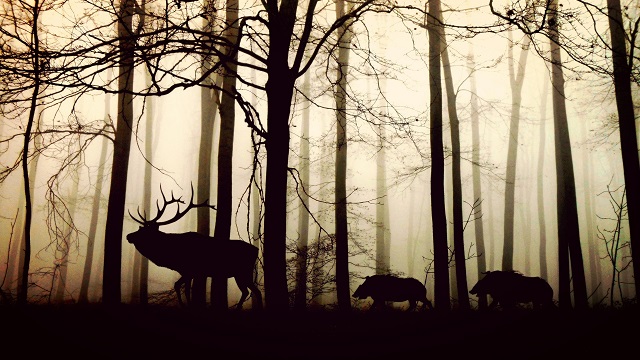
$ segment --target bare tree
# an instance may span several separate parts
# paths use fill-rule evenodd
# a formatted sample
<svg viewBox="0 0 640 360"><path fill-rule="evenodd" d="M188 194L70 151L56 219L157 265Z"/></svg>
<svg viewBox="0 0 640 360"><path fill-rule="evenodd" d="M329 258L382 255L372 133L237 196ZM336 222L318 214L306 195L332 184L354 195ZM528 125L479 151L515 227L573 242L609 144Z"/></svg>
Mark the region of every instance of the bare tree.
<svg viewBox="0 0 640 360"><path fill-rule="evenodd" d="M441 5L439 0L428 2L428 18L427 27L429 38L429 72L430 96L430 140L432 165L431 170L431 200L433 231L433 241L435 270L435 292L434 297L436 310L443 311L450 311L448 261L447 222L446 218L444 192L444 162L443 139L442 108L442 93L440 65L442 38L441 11Z"/></svg>
<svg viewBox="0 0 640 360"><path fill-rule="evenodd" d="M571 306L570 297L570 282L573 277L573 288L575 307L582 309L588 306L587 299L583 260L581 249L577 209L572 155L567 118L564 88L564 79L558 33L559 19L553 17L557 8L557 1L551 0L550 9L552 16L549 21L551 57L552 67L552 96L554 115L554 125L556 164L557 196L558 230L559 246L558 252L559 262L559 301L561 307L566 308ZM572 267L569 273L569 263Z"/></svg>
<svg viewBox="0 0 640 360"><path fill-rule="evenodd" d="M502 270L513 270L514 234L515 194L516 168L518 149L518 142L522 93L522 89L529 49L529 45L530 41L529 37L525 37L522 44L516 72L514 68L513 47L515 46L511 36L512 32L509 30L509 42L508 46L509 56L509 76L511 88L511 118L509 128L509 136L507 157L505 191L504 222L504 236L502 262Z"/></svg>
<svg viewBox="0 0 640 360"><path fill-rule="evenodd" d="M640 173L640 161L638 153L637 133L631 86L631 65L634 60L633 51L636 45L632 42L628 53L620 0L607 0L613 68L613 77L618 114L620 142L622 152L623 168L627 194L632 256L635 264L640 264L640 227ZM636 299L640 299L640 266L633 266L635 285ZM633 37L634 41L638 30L639 21L636 19L633 30Z"/></svg>
<svg viewBox="0 0 640 360"><path fill-rule="evenodd" d="M451 65L447 48L446 34L443 30L442 35L442 42L443 48L442 55L442 61L444 72L444 78L447 96L448 114L449 112L452 152L452 175L453 197L453 237L458 305L462 311L470 308L467 282L466 269L462 205L461 159L459 122L456 103L457 94L455 93L451 71Z"/></svg>
<svg viewBox="0 0 640 360"><path fill-rule="evenodd" d="M472 163L473 193L474 199L478 200L482 199L482 185L480 169L480 137L478 99L476 80L472 70L475 64L473 52L470 51L468 59L468 65L470 69L470 83L471 97L470 104L471 108L472 142ZM474 226L477 256L477 270L479 279L487 269L486 265L487 261L487 252L485 248L483 219L479 218L474 221ZM478 294L479 308L486 308L487 304L487 299L486 295ZM478 213L482 215L482 201L479 201L477 209Z"/></svg>

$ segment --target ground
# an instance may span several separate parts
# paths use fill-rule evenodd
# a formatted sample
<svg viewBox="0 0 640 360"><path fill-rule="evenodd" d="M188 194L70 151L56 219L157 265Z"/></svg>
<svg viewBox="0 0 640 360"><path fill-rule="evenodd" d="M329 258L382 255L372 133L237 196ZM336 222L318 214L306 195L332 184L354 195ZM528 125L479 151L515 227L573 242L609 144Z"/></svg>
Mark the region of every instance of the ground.
<svg viewBox="0 0 640 360"><path fill-rule="evenodd" d="M557 310L544 312L523 309L509 312L501 311L482 312L475 310L466 313L454 311L444 315L431 310L411 313L391 310L374 312L356 311L346 314L324 311L278 315L245 311L239 313L215 314L208 310L198 311L172 307L146 307L123 305L114 309L107 309L99 305L32 306L25 307L0 306L0 343L4 344L2 352L29 359L184 359L201 357L215 359L229 356L238 359L261 357L265 359L378 359L426 358L433 359L451 358L526 359L557 358L560 353L568 352L566 356L571 359L600 357L614 360L625 357L635 358L640 351L640 313L637 309L597 310L561 312Z"/></svg>

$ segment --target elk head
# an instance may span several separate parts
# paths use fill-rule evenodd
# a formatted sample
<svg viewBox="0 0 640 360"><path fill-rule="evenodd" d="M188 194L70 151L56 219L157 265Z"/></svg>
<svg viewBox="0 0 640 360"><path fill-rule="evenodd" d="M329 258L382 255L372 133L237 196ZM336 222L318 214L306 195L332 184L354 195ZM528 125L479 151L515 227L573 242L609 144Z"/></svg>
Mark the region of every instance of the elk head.
<svg viewBox="0 0 640 360"><path fill-rule="evenodd" d="M140 225L139 229L136 231L127 235L127 240L134 245L136 245L143 241L156 237L160 234L159 227L163 225L174 223L180 219L193 208L202 207L209 207L216 210L216 206L208 204L208 200L203 201L202 203L196 204L193 202L194 198L194 192L193 185L191 185L191 198L189 203L185 209L181 211L179 206L186 203L182 199L182 197L176 199L172 191L171 195L171 199L167 199L160 184L160 191L163 199L163 203L162 207L157 200L156 205L157 211L155 216L151 219L146 219L146 212L141 213L139 208L137 208L138 219L128 211L130 217ZM170 204L177 204L177 209L175 214L171 219L160 221L160 218L163 216L166 209Z"/></svg>

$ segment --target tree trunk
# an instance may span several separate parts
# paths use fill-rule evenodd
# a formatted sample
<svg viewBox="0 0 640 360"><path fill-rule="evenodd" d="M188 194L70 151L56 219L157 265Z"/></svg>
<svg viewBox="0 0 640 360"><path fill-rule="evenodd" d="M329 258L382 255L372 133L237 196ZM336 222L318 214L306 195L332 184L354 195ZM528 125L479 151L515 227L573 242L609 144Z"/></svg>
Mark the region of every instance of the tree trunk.
<svg viewBox="0 0 640 360"><path fill-rule="evenodd" d="M261 249L261 223L262 207L260 195L260 192L262 188L261 179L261 175L255 162L258 157L257 148L252 145L252 152L254 161L253 166L253 180L251 186L251 229L251 243L259 249ZM254 271L254 281L258 284L262 276L259 264L256 264ZM252 309L262 305L259 298L251 295L251 299ZM255 83L256 79L256 74L255 69L251 69L251 83ZM255 107L257 103L257 98L254 92L252 95L251 105ZM256 136L253 133L252 136Z"/></svg>
<svg viewBox="0 0 640 360"><path fill-rule="evenodd" d="M436 310L446 312L450 310L448 263L447 224L445 207L444 186L444 163L442 109L442 91L440 65L441 47L442 42L441 35L441 26L437 19L441 19L441 5L439 0L433 0L429 2L428 17L429 53L430 115L430 140L432 164L431 169L431 197L433 240L435 271L434 282L434 297Z"/></svg>
<svg viewBox="0 0 640 360"><path fill-rule="evenodd" d="M146 160L144 167L143 194L143 204L145 214L150 214L152 205L151 196L152 176L153 150L153 128L154 104L155 102L153 97L149 97L145 99L145 127L144 156ZM132 286L131 294L132 302L144 305L148 305L148 280L149 260L137 251L134 250L134 260ZM147 87L152 86L150 74L146 71L145 78Z"/></svg>
<svg viewBox="0 0 640 360"><path fill-rule="evenodd" d="M346 175L347 163L347 116L346 112L347 94L347 79L349 67L349 58L352 34L348 27L350 23L346 23L337 30L338 42L337 77L335 88L336 113L337 117L336 130L335 199L336 243L336 290L339 309L345 311L350 310L351 304L351 299L349 283L349 268L347 210ZM341 18L345 13L345 0L336 0L336 18Z"/></svg>
<svg viewBox="0 0 640 360"><path fill-rule="evenodd" d="M571 307L570 298L570 277L573 278L573 290L575 306L579 309L587 308L587 299L583 260L580 244L580 240L572 156L566 109L564 89L564 81L557 23L555 21L555 26L551 26L550 40L552 67L552 80L553 90L552 95L554 114L554 125L556 161L557 195L558 228L559 248L558 252L559 256L560 307L566 309ZM557 1L553 0L550 7L553 15L557 8ZM569 273L569 261L571 268Z"/></svg>
<svg viewBox="0 0 640 360"><path fill-rule="evenodd" d="M232 212L233 158L233 152L235 121L235 104L237 60L237 52L228 47L224 49L225 56L229 58L223 74L223 90L221 95L220 112L220 135L218 147L217 207L214 236L215 241L228 241L230 237ZM224 36L228 44L236 44L238 36L238 0L227 0L226 13L226 32ZM212 279L212 307L216 310L224 311L228 308L227 289L227 279L222 277L218 279Z"/></svg>
<svg viewBox="0 0 640 360"><path fill-rule="evenodd" d="M634 109L631 87L631 68L626 49L626 36L623 24L620 0L607 0L609 23L611 35L611 45L613 65L613 74L619 125L620 141L627 199L627 207L632 258L633 264L640 264L640 169ZM635 280L635 298L640 300L640 265L632 267Z"/></svg>
<svg viewBox="0 0 640 360"><path fill-rule="evenodd" d="M298 191L300 200L298 215L298 236L297 247L296 280L295 308L299 310L305 310L307 302L307 276L309 225L309 197L307 193L310 180L309 130L310 110L310 102L305 98L302 105L303 109L300 142L300 155L299 160L300 182ZM304 76L303 93L309 96L310 86L310 75L308 71Z"/></svg>
<svg viewBox="0 0 640 360"><path fill-rule="evenodd" d="M386 182L386 155L384 142L386 135L384 125L379 125L379 146L376 159L376 196L377 200L376 205L376 274L388 274L390 271L390 243L388 215L389 198L388 197Z"/></svg>
<svg viewBox="0 0 640 360"><path fill-rule="evenodd" d="M547 268L547 249L546 226L544 202L544 164L545 156L546 134L546 119L549 84L546 80L543 89L540 117L540 129L539 146L537 168L537 205L538 211L539 237L539 257L540 275L544 280L549 280Z"/></svg>
<svg viewBox="0 0 640 360"><path fill-rule="evenodd" d="M72 186L68 199L69 206L68 211L69 219L65 219L65 224L63 229L60 249L58 252L60 256L58 267L59 275L54 300L54 302L59 304L64 303L65 297L65 293L68 291L67 286L67 280L70 246L72 235L75 230L72 225L77 203L78 197L77 195L79 186L79 173L76 173L75 176L71 176Z"/></svg>
<svg viewBox="0 0 640 360"><path fill-rule="evenodd" d="M514 238L515 188L518 145L521 99L521 95L530 41L529 37L525 37L520 54L518 62L518 70L516 76L513 66L513 41L511 37L511 31L509 31L509 70L512 100L511 117L510 123L506 171L505 196L504 219L504 236L502 260L502 270L513 270Z"/></svg>
<svg viewBox="0 0 640 360"><path fill-rule="evenodd" d="M102 141L100 157L96 179L96 185L92 202L92 208L86 253L80 292L78 299L79 303L89 303L88 295L93 263L93 259L95 246L95 240L97 229L99 213L100 213L102 193L103 181L105 166L109 142L107 138L103 138ZM110 96L106 96L105 107L109 110ZM108 110L105 113L105 119L108 115Z"/></svg>
<svg viewBox="0 0 640 360"><path fill-rule="evenodd" d="M133 87L134 71L134 43L131 35L132 31L132 17L134 9L134 0L122 0L119 11L118 31L120 55L118 83L118 110L111 178L106 222L103 279L103 296L102 300L105 305L115 305L121 303L121 272L122 236L129 158L133 121L133 104L131 92Z"/></svg>
<svg viewBox="0 0 640 360"><path fill-rule="evenodd" d="M290 42L295 16L296 5L289 1L283 1L279 9L269 7L269 53L267 61L268 80L265 86L267 97L267 124L268 132L266 141L267 159L265 207L264 251L263 249L264 267L265 305L269 312L287 312L289 303L286 270L286 214L288 163L290 136L288 123L295 79L295 73L289 68L288 61Z"/></svg>
<svg viewBox="0 0 640 360"><path fill-rule="evenodd" d="M443 31L442 36L442 43L443 47L442 56L442 61L444 72L444 78L447 96L448 114L449 112L452 152L452 175L453 197L453 237L458 305L461 310L467 310L470 308L468 286L467 284L465 251L462 203L461 159L459 121L457 113L456 102L456 94L454 89L450 63L447 48L446 35Z"/></svg>
<svg viewBox="0 0 640 360"><path fill-rule="evenodd" d="M18 288L17 301L19 305L26 305L28 300L28 295L29 273L31 253L31 234L32 212L32 182L35 177L35 173L30 180L28 161L29 149L33 127L36 120L36 110L38 106L38 97L40 94L41 77L40 68L39 24L40 2L35 0L32 9L33 21L31 30L33 51L31 55L34 74L34 79L33 92L31 97L28 120L24 135L22 162L24 194L25 198L25 218L23 234L24 234L24 254L23 252L24 260L22 263L20 284Z"/></svg>
<svg viewBox="0 0 640 360"><path fill-rule="evenodd" d="M477 258L477 267L478 279L481 279L486 271L486 262L487 256L485 248L484 237L482 202L482 192L480 166L480 142L479 119L478 100L476 82L476 78L471 71L470 77L471 97L470 103L471 107L472 143L472 165L473 193L474 200L478 202L475 211L482 216L474 220L474 224ZM488 306L486 294L478 294L479 308L483 309ZM469 56L469 69L473 69L475 64L472 52Z"/></svg>
<svg viewBox="0 0 640 360"><path fill-rule="evenodd" d="M200 92L201 127L199 147L197 196L199 202L212 201L211 187L212 175L212 160L214 153L214 143L216 136L216 130L215 121L220 101L218 91L209 87L220 82L222 77L212 74L203 80L205 87L201 87ZM206 292L207 278L198 276L192 280L191 305L196 308L204 308L206 304ZM197 232L207 236L211 235L211 220L210 215L211 209L207 207L201 207L197 210ZM213 4L209 1L205 1L203 6L206 11L206 15L203 19L203 32L211 32L214 25L210 17L213 13L209 12ZM211 68L212 59L210 54L201 58L201 75L206 74Z"/></svg>

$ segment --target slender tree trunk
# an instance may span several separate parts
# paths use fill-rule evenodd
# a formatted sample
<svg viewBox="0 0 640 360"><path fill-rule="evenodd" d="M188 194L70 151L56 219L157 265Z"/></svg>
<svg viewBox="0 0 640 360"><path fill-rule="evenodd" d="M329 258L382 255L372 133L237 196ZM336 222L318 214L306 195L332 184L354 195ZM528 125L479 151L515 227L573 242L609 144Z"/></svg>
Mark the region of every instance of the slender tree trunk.
<svg viewBox="0 0 640 360"><path fill-rule="evenodd" d="M261 242L261 211L262 207L260 193L262 188L261 181L261 175L256 162L258 157L257 148L253 146L252 150L254 162L253 165L253 181L251 185L251 238L251 243L259 249L262 249ZM254 280L257 284L263 275L259 264L261 261L259 260L254 269ZM251 296L252 310L261 305L259 297ZM256 79L256 72L252 68L251 73L251 83L255 83ZM251 104L255 107L257 103L257 97L253 92ZM256 136L253 133L252 136Z"/></svg>
<svg viewBox="0 0 640 360"><path fill-rule="evenodd" d="M388 205L389 201L386 184L386 155L384 142L386 135L384 125L379 125L379 146L376 159L376 196L377 200L376 207L376 274L388 274L390 271L390 248L389 223L387 219L388 211Z"/></svg>
<svg viewBox="0 0 640 360"><path fill-rule="evenodd" d="M549 84L547 81L545 81L542 99L540 118L539 146L537 168L537 207L538 211L539 237L539 256L540 276L547 281L549 279L547 267L547 247L546 226L544 202L544 166L545 156L546 134L546 120Z"/></svg>
<svg viewBox="0 0 640 360"><path fill-rule="evenodd" d="M347 94L347 79L349 67L349 58L352 34L348 27L350 23L346 22L337 32L339 48L338 52L337 77L335 94L337 120L336 125L335 202L336 240L336 290L339 309L345 311L350 310L351 304L351 299L349 283L348 250L347 204L346 181L347 157L347 116L346 112ZM336 0L336 18L341 18L345 13L345 0Z"/></svg>
<svg viewBox="0 0 640 360"><path fill-rule="evenodd" d="M442 27L438 21L441 17L441 5L439 0L433 0L429 2L428 13L429 57L430 111L430 140L432 164L431 169L431 199L434 259L435 267L434 285L435 289L434 297L436 310L446 312L450 311L450 301L448 267L448 255L447 226L444 191L444 163L442 111L442 91L440 66L441 46L442 42L441 35Z"/></svg>
<svg viewBox="0 0 640 360"><path fill-rule="evenodd" d="M569 290L570 276L573 280L573 290L575 307L582 310L588 306L582 253L580 244L580 240L572 156L566 109L564 89L564 81L557 25L555 21L555 26L551 26L550 40L552 65L552 78L553 90L552 94L554 114L557 190L558 233L559 239L559 268L560 294L560 307L565 309L571 307ZM550 7L553 15L557 8L557 2L553 0ZM569 263L571 267L569 274Z"/></svg>
<svg viewBox="0 0 640 360"><path fill-rule="evenodd" d="M35 0L32 8L33 22L31 31L32 41L32 62L34 74L34 81L33 92L31 98L28 121L25 129L23 146L22 163L25 204L24 243L24 260L21 271L22 278L20 282L21 287L18 288L17 301L19 305L26 305L28 300L28 286L31 251L31 233L32 211L32 203L31 182L29 176L28 155L29 157L29 146L31 139L33 127L36 120L36 112L41 83L40 64L39 31L38 33L40 5L40 1Z"/></svg>
<svg viewBox="0 0 640 360"><path fill-rule="evenodd" d="M98 218L100 213L104 171L108 148L108 142L107 138L103 138L102 141L100 157L97 175L96 176L96 187L94 193L92 204L92 208L86 254L80 291L78 299L79 303L89 303L88 294L92 270L95 245L95 239L97 230ZM110 95L106 95L105 108L109 109ZM108 109L105 113L105 119L108 115Z"/></svg>
<svg viewBox="0 0 640 360"><path fill-rule="evenodd" d="M299 167L300 175L299 194L300 202L298 214L298 236L297 247L296 280L295 308L299 310L305 310L307 302L307 277L309 225L309 197L307 193L310 180L309 130L310 110L310 101L304 100L302 104L303 108L300 141L300 148ZM308 71L305 75L302 92L309 97L310 85L310 75Z"/></svg>
<svg viewBox="0 0 640 360"><path fill-rule="evenodd" d="M409 213L407 237L407 272L409 277L414 277L415 259L415 242L416 244L414 233L416 233L414 222L414 214L416 213L415 204L415 189L410 185L409 192Z"/></svg>
<svg viewBox="0 0 640 360"><path fill-rule="evenodd" d="M204 81L205 87L201 87L200 93L201 126L198 165L198 177L197 194L198 202L212 201L211 182L213 177L212 170L212 160L214 153L214 143L216 136L215 120L217 115L220 101L218 91L206 86L219 85L221 77L211 73ZM198 276L192 280L191 306L203 309L206 305L206 292L207 278ZM211 220L210 215L211 209L207 207L201 207L197 210L197 232L207 236L211 236ZM203 6L206 11L203 20L203 31L208 32L213 31L212 17L215 13L213 2L206 0ZM212 59L210 54L201 58L201 75L206 74L211 68ZM213 291L211 295L213 301Z"/></svg>
<svg viewBox="0 0 640 360"><path fill-rule="evenodd" d="M120 6L118 28L120 55L118 83L118 113L114 146L114 150L105 235L105 247L103 275L103 304L108 305L115 305L121 302L121 277L122 236L129 158L133 120L133 104L131 92L133 86L134 70L133 72L134 44L131 34L132 30L132 18L134 6L134 0L123 0Z"/></svg>
<svg viewBox="0 0 640 360"><path fill-rule="evenodd" d="M634 105L631 88L631 57L627 55L626 44L626 36L623 23L620 0L608 0L607 3L611 36L611 45L613 65L613 74L619 125L620 141L627 199L628 214L630 233L630 239L633 264L640 264L640 162L638 153L637 132L635 121ZM640 265L632 267L635 280L635 298L640 300Z"/></svg>
<svg viewBox="0 0 640 360"><path fill-rule="evenodd" d="M223 90L221 95L220 112L220 133L218 153L217 211L214 235L215 241L226 241L230 239L232 209L233 161L233 152L235 120L235 104L237 60L237 53L228 47L224 49L225 56L231 60L227 62L223 76ZM227 0L226 13L226 32L224 36L229 44L236 44L238 36L238 0ZM222 311L227 309L227 278L212 279L212 308Z"/></svg>
<svg viewBox="0 0 640 360"><path fill-rule="evenodd" d="M152 165L153 161L153 135L154 97L149 97L145 99L145 125L144 156L146 161L144 165L143 196L143 205L145 214L151 214L151 208ZM133 272L131 295L131 299L132 303L138 303L144 305L148 305L148 280L149 260L138 251L134 251ZM145 78L147 87L152 86L150 74L146 71Z"/></svg>
<svg viewBox="0 0 640 360"><path fill-rule="evenodd" d="M513 41L511 35L511 31L509 31L509 71L512 96L511 120L510 122L506 172L505 195L504 220L504 236L502 260L502 270L513 270L514 238L515 191L516 171L521 101L521 95L530 41L529 37L525 37L519 57L517 76L515 73L513 63Z"/></svg>
<svg viewBox="0 0 640 360"><path fill-rule="evenodd" d="M76 175L71 177L71 181L73 182L68 201L69 205L68 210L69 219L65 223L64 228L62 233L63 237L61 240L61 248L59 252L60 256L58 269L59 273L55 295L54 302L59 304L64 303L65 297L65 293L68 291L67 286L67 280L70 246L74 229L71 225L73 222L73 218L75 213L78 196L77 195L79 187L79 174L74 174Z"/></svg>
<svg viewBox="0 0 640 360"><path fill-rule="evenodd" d="M474 224L477 258L477 267L478 279L482 279L484 271L486 273L486 262L487 256L485 248L483 223L484 215L482 209L482 192L480 166L480 142L479 119L478 101L476 79L472 71L475 65L473 54L471 51L468 59L469 59L471 98L470 102L471 108L472 142L472 166L473 192L474 200L478 201L476 211L482 216L474 220ZM483 309L487 307L487 298L486 294L478 294L479 308Z"/></svg>
<svg viewBox="0 0 640 360"><path fill-rule="evenodd" d="M450 124L452 152L452 175L453 197L453 237L458 305L461 310L467 310L470 308L468 287L467 283L463 220L462 199L461 162L460 137L459 122L457 113L456 100L457 95L454 89L450 63L447 48L446 35L443 31L442 36L442 44L444 48L442 52L442 59L444 74L444 78L447 95L447 101Z"/></svg>
<svg viewBox="0 0 640 360"><path fill-rule="evenodd" d="M581 161L583 165L582 169L584 201L587 233L587 244L589 264L589 294L595 296L591 298L591 305L597 304L598 300L596 293L598 286L599 273L598 269L599 257L597 249L597 239L594 233L594 212L592 198L594 195L591 189L591 163L592 159L589 153L589 149L585 148L582 152ZM586 122L581 122L581 127L585 142L588 137L588 131L586 127Z"/></svg>

